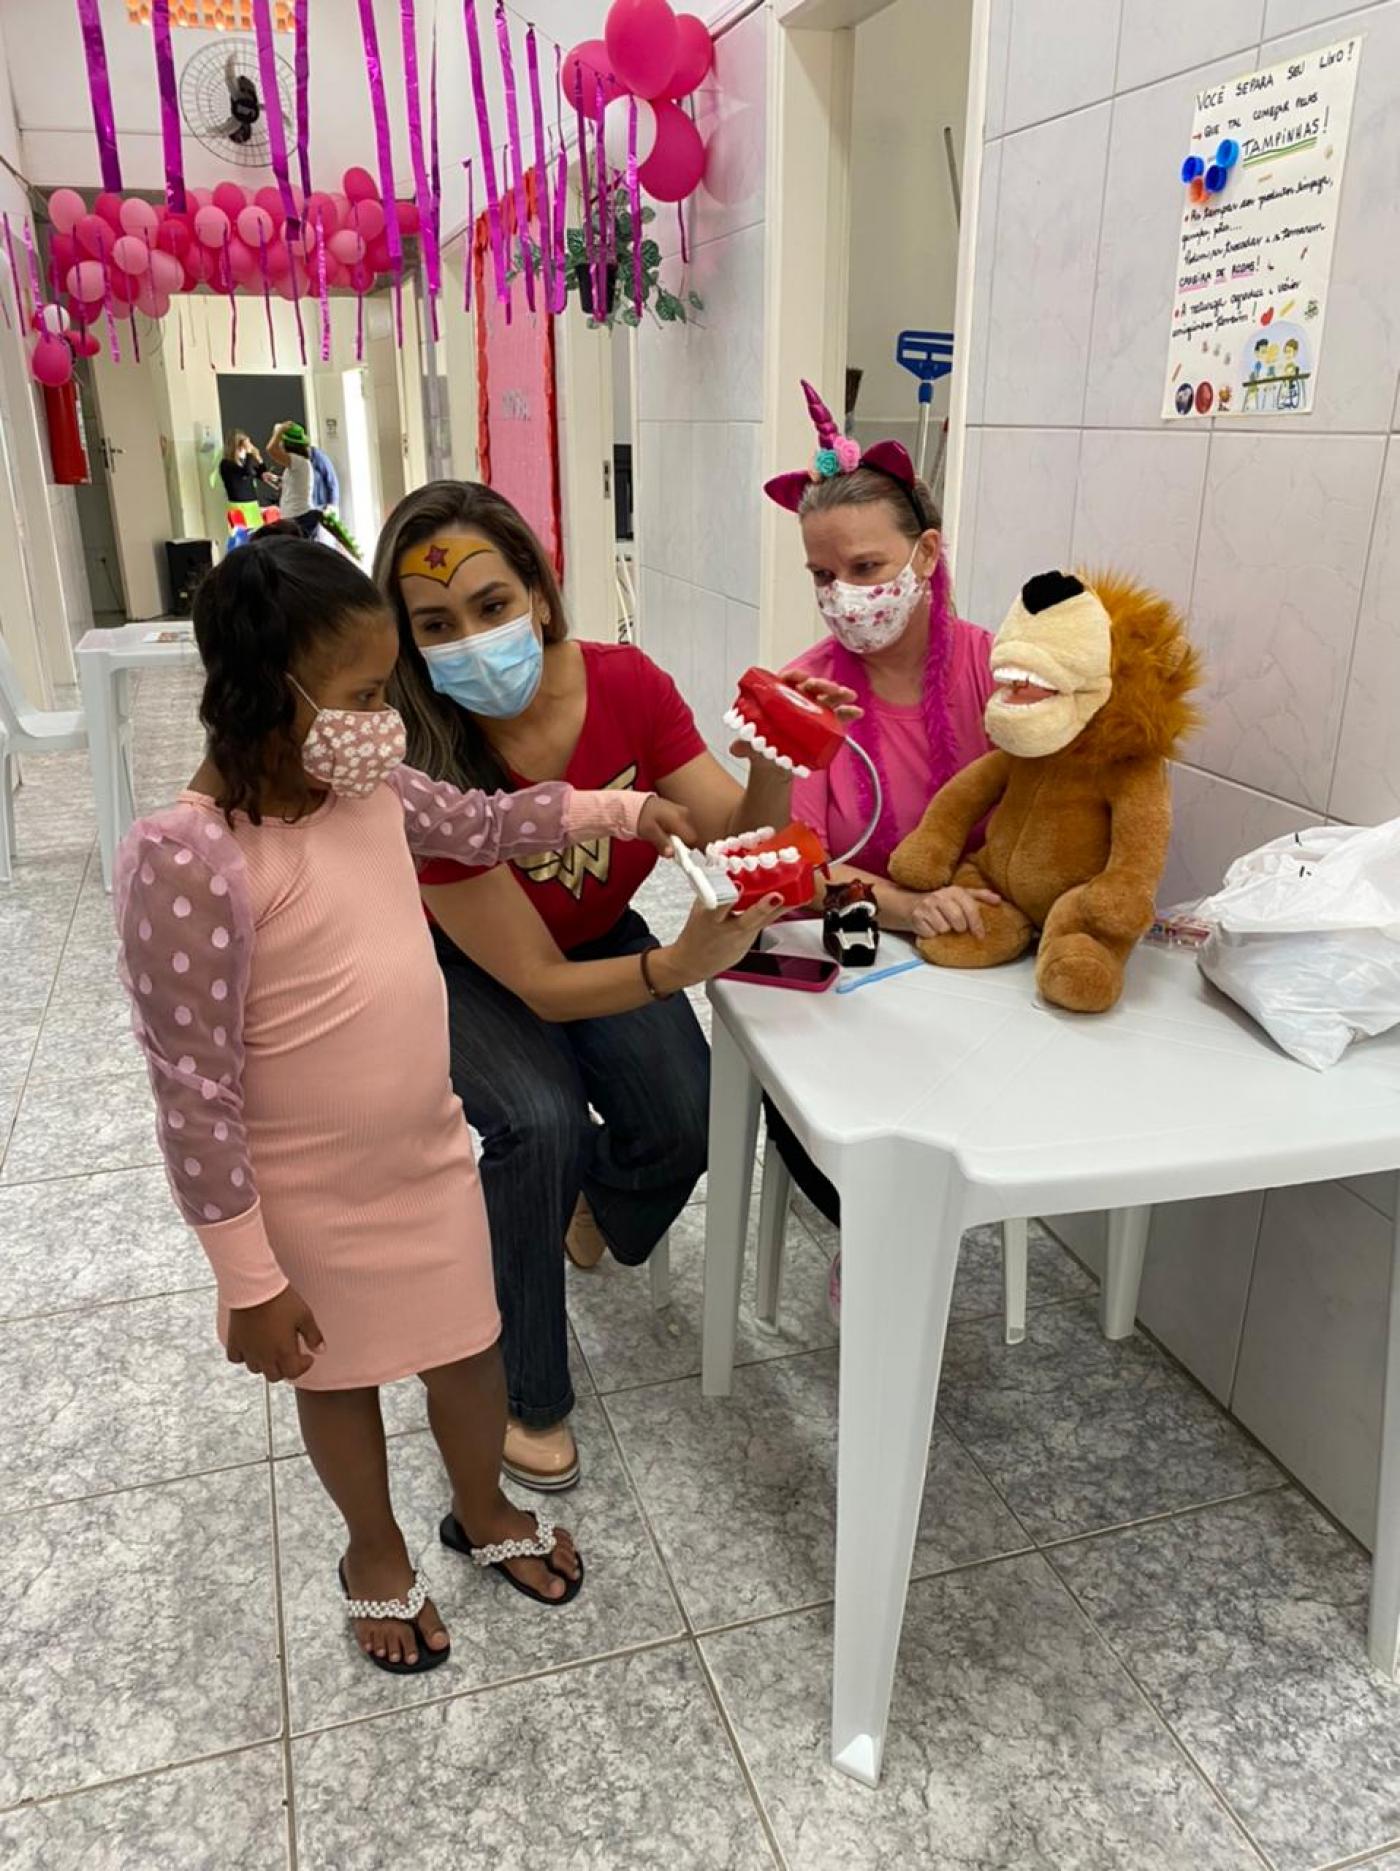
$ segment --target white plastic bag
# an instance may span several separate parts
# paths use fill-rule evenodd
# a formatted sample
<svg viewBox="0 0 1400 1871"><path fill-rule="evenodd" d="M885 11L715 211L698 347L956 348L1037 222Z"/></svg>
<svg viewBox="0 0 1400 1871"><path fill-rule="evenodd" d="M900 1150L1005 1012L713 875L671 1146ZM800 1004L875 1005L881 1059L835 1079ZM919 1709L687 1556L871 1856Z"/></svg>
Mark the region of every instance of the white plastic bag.
<svg viewBox="0 0 1400 1871"><path fill-rule="evenodd" d="M1227 872L1222 888L1194 912L1212 931L1197 957L1201 970L1214 984L1245 1008L1289 1055L1318 1070L1334 1065L1354 1039L1383 1032L1400 1022L1400 818L1372 828L1320 827L1285 836L1239 859Z"/></svg>

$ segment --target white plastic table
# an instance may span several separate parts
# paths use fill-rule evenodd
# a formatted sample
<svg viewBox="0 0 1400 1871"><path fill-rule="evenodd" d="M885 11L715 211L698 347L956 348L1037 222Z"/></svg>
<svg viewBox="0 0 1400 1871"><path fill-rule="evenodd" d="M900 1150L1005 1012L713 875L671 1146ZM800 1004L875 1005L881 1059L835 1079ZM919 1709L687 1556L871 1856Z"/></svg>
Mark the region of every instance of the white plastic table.
<svg viewBox="0 0 1400 1871"><path fill-rule="evenodd" d="M199 667L200 659L190 624L177 622L138 622L113 629L88 630L77 646L75 653L92 769L104 887L111 890L115 850L135 816L129 759L123 746L126 729L126 672L135 669Z"/></svg>
<svg viewBox="0 0 1400 1871"><path fill-rule="evenodd" d="M842 997L716 982L709 989L714 1011L703 1361L703 1393L720 1397L730 1391L760 1093L766 1090L841 1197L843 1249L832 1752L834 1766L870 1786L878 1782L960 1240L966 1228L1026 1215L1116 1209L1391 1170L1400 1165L1400 1032L1361 1044L1323 1075L1289 1060L1241 1013L1204 983L1190 954L1142 947L1132 958L1124 1000L1108 1016L1067 1016L1036 1002L1031 963L972 973L921 968ZM1400 1251L1392 1282L1369 1634L1371 1660L1389 1678L1400 1668ZM820 925L783 928L782 948L816 953ZM902 945L886 937L880 963L896 959Z"/></svg>

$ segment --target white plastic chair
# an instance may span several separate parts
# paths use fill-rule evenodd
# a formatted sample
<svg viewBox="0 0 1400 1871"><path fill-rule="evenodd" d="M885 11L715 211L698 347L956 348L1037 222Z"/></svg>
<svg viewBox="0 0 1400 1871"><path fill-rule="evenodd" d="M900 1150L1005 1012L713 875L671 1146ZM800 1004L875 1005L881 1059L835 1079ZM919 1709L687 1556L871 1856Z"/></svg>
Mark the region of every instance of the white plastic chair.
<svg viewBox="0 0 1400 1871"><path fill-rule="evenodd" d="M15 847L14 786L16 760L21 756L80 751L87 747L87 733L82 711L40 711L29 706L20 688L18 675L6 645L0 639L0 796L0 882L12 882Z"/></svg>

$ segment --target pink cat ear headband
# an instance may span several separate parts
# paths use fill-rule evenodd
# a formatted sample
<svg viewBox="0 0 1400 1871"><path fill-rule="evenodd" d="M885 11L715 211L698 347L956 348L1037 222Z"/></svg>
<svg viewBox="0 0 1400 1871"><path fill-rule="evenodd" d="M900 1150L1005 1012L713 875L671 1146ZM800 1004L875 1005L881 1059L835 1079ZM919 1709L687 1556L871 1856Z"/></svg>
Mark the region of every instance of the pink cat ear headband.
<svg viewBox="0 0 1400 1871"><path fill-rule="evenodd" d="M863 452L859 443L841 433L826 405L811 384L803 380L802 385L819 444L808 469L785 473L766 482L764 490L770 499L784 508L795 513L811 484L866 468L884 474L898 484L910 502L922 530L928 526L928 517L923 511L915 491L915 473L910 455L902 444L893 440L879 441Z"/></svg>

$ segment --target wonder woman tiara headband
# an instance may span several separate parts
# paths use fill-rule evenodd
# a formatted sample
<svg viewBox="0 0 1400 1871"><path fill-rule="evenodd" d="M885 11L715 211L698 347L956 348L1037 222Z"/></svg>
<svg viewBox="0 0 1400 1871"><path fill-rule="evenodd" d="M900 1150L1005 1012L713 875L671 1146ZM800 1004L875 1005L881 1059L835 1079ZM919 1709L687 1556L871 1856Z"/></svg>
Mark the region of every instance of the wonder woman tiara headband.
<svg viewBox="0 0 1400 1871"><path fill-rule="evenodd" d="M765 483L766 496L785 509L796 513L807 490L815 483L866 468L885 475L897 483L904 492L922 528L929 524L917 498L913 462L906 448L896 440L883 440L862 451L859 442L842 434L825 404L812 385L803 379L802 386L819 443L809 469L781 474Z"/></svg>

